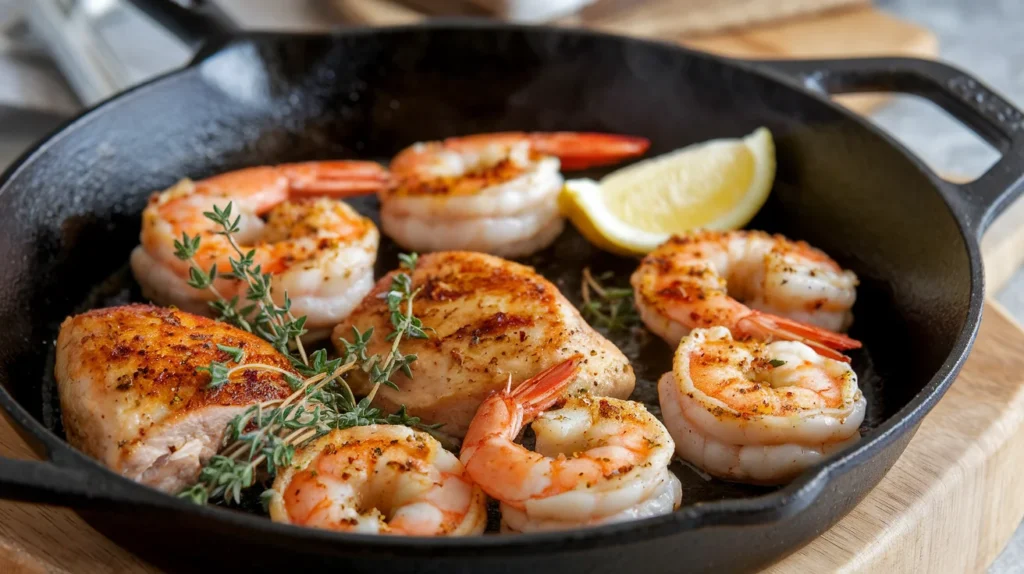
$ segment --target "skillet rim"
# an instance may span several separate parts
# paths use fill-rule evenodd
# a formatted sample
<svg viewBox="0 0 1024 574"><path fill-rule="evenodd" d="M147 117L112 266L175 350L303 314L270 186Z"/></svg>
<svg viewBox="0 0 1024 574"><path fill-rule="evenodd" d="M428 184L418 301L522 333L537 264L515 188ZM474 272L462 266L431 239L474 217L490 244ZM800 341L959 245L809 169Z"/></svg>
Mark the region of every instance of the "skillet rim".
<svg viewBox="0 0 1024 574"><path fill-rule="evenodd" d="M423 23L381 27L361 26L325 33L293 33L249 32L217 38L204 46L187 66L167 72L94 105L59 126L20 156L0 177L0 195L27 164L78 128L94 120L109 107L142 96L200 72L203 63L235 45L308 38L355 38L373 34L432 33L476 31L535 33L613 41L646 49L665 50L690 58L709 60L752 74L812 98L894 147L931 183L950 211L967 249L971 285L966 319L945 361L911 401L875 429L867 440L806 470L789 484L772 492L752 497L689 504L670 514L634 521L566 531L523 534L516 536L477 536L457 538L389 537L328 531L272 522L267 518L214 506L201 507L124 478L70 446L22 407L4 386L0 386L0 403L9 419L47 448L48 460L38 464L73 465L117 489L109 501L116 504L140 503L197 516L235 527L260 530L266 533L317 544L331 543L357 546L368 552L418 551L425 556L434 551L463 553L478 550L513 550L524 548L539 553L585 548L600 543L608 547L628 544L638 538L648 540L669 536L679 531L714 526L739 526L771 523L798 513L816 501L832 476L844 474L914 429L949 388L968 356L979 329L984 301L984 280L978 239L972 232L963 201L952 185L940 178L914 154L875 125L766 63L723 57L664 41L637 38L590 30L460 19L441 19Z"/></svg>

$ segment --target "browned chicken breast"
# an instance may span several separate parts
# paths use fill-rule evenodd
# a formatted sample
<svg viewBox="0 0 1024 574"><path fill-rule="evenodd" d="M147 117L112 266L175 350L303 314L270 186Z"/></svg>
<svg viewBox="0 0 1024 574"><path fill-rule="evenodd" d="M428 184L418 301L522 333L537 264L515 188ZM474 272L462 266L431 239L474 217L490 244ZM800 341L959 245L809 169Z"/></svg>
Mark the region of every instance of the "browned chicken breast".
<svg viewBox="0 0 1024 574"><path fill-rule="evenodd" d="M230 382L215 389L206 389L211 375L195 370L216 360L235 366L229 354L216 348L218 344L243 349L246 363L263 363L291 371L287 359L260 338L220 322L176 310L146 305L132 305L95 310L64 320L58 337L55 369L67 439L74 446L125 476L167 492L175 492L195 481L202 464L212 456L220 446L228 421L251 404L287 397L291 391L283 375L268 370L247 369L232 376Z"/></svg>
<svg viewBox="0 0 1024 574"><path fill-rule="evenodd" d="M567 391L571 394L585 392L618 398L628 398L635 384L635 374L622 352L588 325L577 310L554 286L531 268L486 254L454 251L422 255L412 275L414 289L421 289L414 302L414 313L430 331L429 339L402 340L401 352L417 354L411 381L401 374L395 375L400 392L382 386L375 399L378 404L392 410L403 404L428 423L443 423L442 432L462 438L480 403L489 393L506 385L510 375L517 384L579 352L587 358ZM332 339L342 352L339 338L352 339L352 327L376 329L368 351L385 356L392 345L383 338L392 331L387 305L382 295L388 291L395 271L382 278L349 318L335 328ZM355 392L369 392L365 380L353 379Z"/></svg>

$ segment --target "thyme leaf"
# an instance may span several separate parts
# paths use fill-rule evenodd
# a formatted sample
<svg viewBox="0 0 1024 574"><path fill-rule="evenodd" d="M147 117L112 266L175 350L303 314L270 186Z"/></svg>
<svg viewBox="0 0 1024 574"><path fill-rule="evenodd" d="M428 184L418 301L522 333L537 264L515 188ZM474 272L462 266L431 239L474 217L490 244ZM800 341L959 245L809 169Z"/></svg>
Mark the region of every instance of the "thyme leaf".
<svg viewBox="0 0 1024 574"><path fill-rule="evenodd" d="M224 352L229 354L234 362L241 364L244 360L245 356L245 352L240 348L217 344L216 347L220 350Z"/></svg>
<svg viewBox="0 0 1024 574"><path fill-rule="evenodd" d="M213 389L221 387L229 381L229 371L227 365L221 362L213 361L208 366L204 367L201 366L196 368L196 371L204 371L210 373L210 382L208 383L206 388Z"/></svg>
<svg viewBox="0 0 1024 574"><path fill-rule="evenodd" d="M196 370L211 374L207 388L215 389L229 383L233 374L250 370L271 370L283 375L293 392L287 399L269 401L251 406L228 423L222 448L201 470L198 481L178 494L200 505L215 502L239 504L242 491L253 486L258 469L273 477L279 469L291 465L296 449L335 429L374 424L402 424L432 431L441 425L423 425L418 417L410 416L403 405L396 414L387 414L371 404L380 385L398 388L391 378L397 370L412 378L411 366L417 355L401 353L398 345L403 338L428 338L427 330L413 314L413 301L418 291L413 290L411 276L404 272L396 273L386 297L393 330L384 339L393 343L387 356L369 355L368 346L374 334L372 327L363 332L354 327L352 341L342 340L343 352L340 358L330 359L324 349L306 355L301 342L306 318L291 315L291 301L285 292L283 306L275 304L271 295L272 277L255 264L255 251L242 252L231 235L240 229L240 216L232 217L232 204L222 209L216 206L205 215L218 224L238 257L230 258L231 272L218 274L215 266L205 273L194 260L201 243L199 235L175 241L176 256L191 263L192 287L211 290L218 299L210 304L221 319L262 337L285 355L301 379L287 370L271 365L244 362L246 354L241 348L218 344L217 348L230 356L237 366L230 367L224 362L215 361ZM213 284L219 278L246 281L248 305L240 309L238 296L225 300ZM357 368L366 372L373 387L368 395L358 401L343 376ZM417 254L400 255L401 268L412 272L417 262ZM270 499L266 491L260 498L266 507Z"/></svg>
<svg viewBox="0 0 1024 574"><path fill-rule="evenodd" d="M606 273L597 278L592 275L590 268L586 267L583 271L582 280L582 294L583 304L580 309L585 319L594 326L605 330L610 333L618 331L628 331L640 325L640 318L635 308L633 291L629 288L619 287L609 287L600 282L612 279L612 273Z"/></svg>

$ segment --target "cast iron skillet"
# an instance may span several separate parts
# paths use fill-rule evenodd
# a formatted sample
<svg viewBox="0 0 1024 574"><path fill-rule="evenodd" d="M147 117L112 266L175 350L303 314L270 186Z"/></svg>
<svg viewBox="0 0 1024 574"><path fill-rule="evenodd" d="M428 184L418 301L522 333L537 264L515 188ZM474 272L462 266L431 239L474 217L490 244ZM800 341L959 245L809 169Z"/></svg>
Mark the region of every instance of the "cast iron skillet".
<svg viewBox="0 0 1024 574"><path fill-rule="evenodd" d="M159 565L177 569L221 565L261 569L308 567L323 564L350 570L425 571L732 571L765 566L813 539L850 510L885 474L961 367L980 323L983 289L977 237L1023 186L1024 122L1021 113L965 73L942 64L904 59L758 63L727 60L674 46L587 32L478 23L348 31L318 36L247 34L209 44L191 65L113 99L75 119L22 158L0 180L0 406L46 462L0 460L0 497L76 507L100 531ZM820 246L862 277L854 333L867 347L854 358L871 409L862 442L774 491L703 481L682 471L687 486L684 507L672 515L593 529L538 535L460 539L418 539L345 535L280 525L250 514L191 505L116 476L63 443L50 372L55 334L62 318L98 301L96 286L121 271L138 237L139 214L150 191L164 188L183 176L200 177L247 165L332 157L385 158L414 141L496 130L595 130L648 136L655 154L708 138L743 135L764 124L776 135L779 175L769 202L752 226L785 233ZM885 135L826 100L822 93L901 90L929 98L976 131L1004 155L980 180L962 186L942 181ZM571 294L582 265L627 269L634 264L599 254L570 231L538 262ZM668 367L666 352L637 366L641 378L654 377ZM121 291L101 292L103 303L116 302ZM393 253L383 253L382 267L393 265Z"/></svg>

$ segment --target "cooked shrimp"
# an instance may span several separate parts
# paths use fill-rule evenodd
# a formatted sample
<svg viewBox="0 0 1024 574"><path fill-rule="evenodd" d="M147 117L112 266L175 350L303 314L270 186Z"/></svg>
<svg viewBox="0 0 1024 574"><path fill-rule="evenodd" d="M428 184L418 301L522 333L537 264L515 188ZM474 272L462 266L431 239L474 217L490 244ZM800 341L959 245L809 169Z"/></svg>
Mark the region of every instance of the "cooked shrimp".
<svg viewBox="0 0 1024 574"><path fill-rule="evenodd" d="M615 163L644 153L650 143L642 138L593 133L513 133L509 132L452 138L437 142L417 143L398 154L390 164L396 185L380 193L382 226L385 233L405 248L421 252L448 250L480 251L508 257L528 255L547 246L561 233L564 223L556 203L563 181L559 168L571 170Z"/></svg>
<svg viewBox="0 0 1024 574"><path fill-rule="evenodd" d="M509 387L484 401L470 425L460 456L468 474L484 491L501 502L504 529L521 532L573 528L665 514L677 508L681 500L681 484L668 468L674 446L667 429L639 403L584 394L567 399L560 399L578 368L579 355L544 371L513 390ZM515 443L514 439L530 421L536 437L536 452ZM547 410L562 400L563 404L556 410Z"/></svg>
<svg viewBox="0 0 1024 574"><path fill-rule="evenodd" d="M821 356L808 346L796 341L736 341L725 326L708 329L695 329L682 341L675 354L673 370L660 378L658 389L663 418L675 441L676 452L679 456L715 476L729 480L768 484L784 482L831 454L859 440L859 428L865 416L866 401L858 388L857 376L847 363Z"/></svg>
<svg viewBox="0 0 1024 574"><path fill-rule="evenodd" d="M755 231L707 231L684 237L674 237L646 256L631 278L641 318L650 329L674 346L693 328L725 325L733 334L766 339L784 339L804 342L826 356L839 360L849 360L837 351L861 347L860 342L833 331L845 330L852 322L851 309L856 297L857 278L853 272L844 270L824 253L803 242L795 242L778 235Z"/></svg>
<svg viewBox="0 0 1024 574"><path fill-rule="evenodd" d="M483 492L468 479L458 458L446 450L429 434L400 425L368 425L333 431L299 450L292 465L279 474L274 483L270 507L271 518L275 521L325 529L373 534L387 534L421 536L452 536L482 534L486 525L486 501Z"/></svg>
<svg viewBox="0 0 1024 574"><path fill-rule="evenodd" d="M223 273L231 270L229 258L239 258L228 238L218 233L219 226L203 215L214 207L232 207L232 217L239 217L239 231L232 236L243 252L254 251L254 263L272 275L272 296L281 305L287 291L295 316L306 315L307 340L323 337L356 306L373 285L373 268L380 234L372 222L341 201L316 196L342 196L373 192L386 185L387 173L375 163L338 161L256 167L227 173L196 182L184 180L165 191L153 194L143 213L141 244L131 253L132 270L146 297L163 305L173 305L195 313L210 314L208 303L217 297L208 290L198 290L188 285L190 263L176 258L174 242L185 234L202 238L194 261L206 271L214 265ZM221 277L213 285L223 297L244 300L248 283Z"/></svg>
<svg viewBox="0 0 1024 574"><path fill-rule="evenodd" d="M402 339L402 352L418 356L410 366L412 378L396 373L398 389L380 387L375 396L375 404L391 412L405 406L428 424L442 424L440 431L452 437L463 437L481 403L493 392L504 388L510 374L516 380L525 380L579 352L586 357L577 376L568 384L568 392L627 398L637 382L631 365L621 350L586 323L577 308L555 286L532 268L486 254L467 252L439 252L421 256L411 274L410 290L418 292L412 311L431 335L426 339ZM341 355L356 328L386 334L393 329L386 295L399 269L381 278L371 292L351 315L336 327L332 340ZM349 382L356 394L369 394L373 388L362 370L353 372ZM393 342L374 336L366 347L369 354L388 355Z"/></svg>

